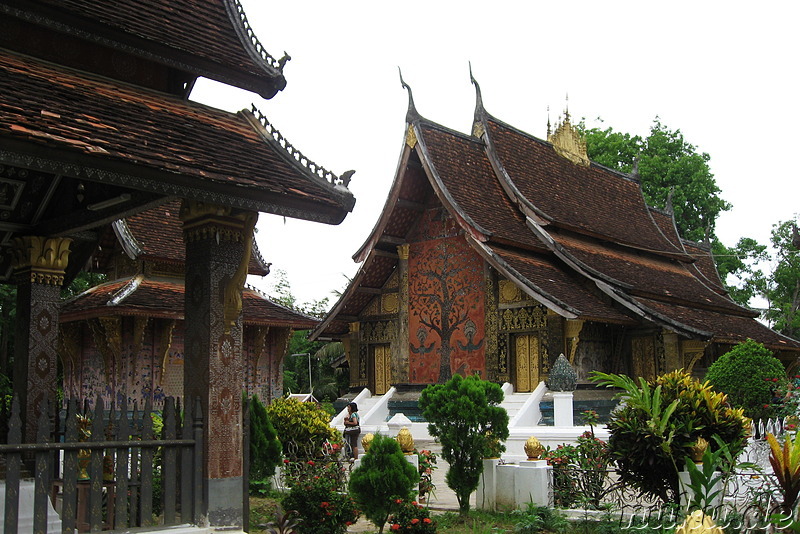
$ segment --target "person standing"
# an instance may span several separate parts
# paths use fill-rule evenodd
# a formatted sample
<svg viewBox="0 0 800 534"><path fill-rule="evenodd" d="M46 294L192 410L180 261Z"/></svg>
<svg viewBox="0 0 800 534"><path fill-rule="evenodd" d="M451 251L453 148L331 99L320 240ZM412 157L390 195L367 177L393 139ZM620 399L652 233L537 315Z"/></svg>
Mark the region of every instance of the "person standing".
<svg viewBox="0 0 800 534"><path fill-rule="evenodd" d="M348 415L344 420L345 429L344 430L344 437L350 448L350 453L349 453L354 460L358 459L358 440L360 433L360 418L358 412L358 405L354 402L350 402L347 407L348 411Z"/></svg>

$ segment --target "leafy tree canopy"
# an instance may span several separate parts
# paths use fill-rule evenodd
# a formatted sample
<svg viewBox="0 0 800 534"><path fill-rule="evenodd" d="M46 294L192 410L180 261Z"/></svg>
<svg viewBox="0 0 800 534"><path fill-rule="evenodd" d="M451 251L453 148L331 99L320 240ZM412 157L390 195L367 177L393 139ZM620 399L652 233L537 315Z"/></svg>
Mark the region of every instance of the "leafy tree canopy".
<svg viewBox="0 0 800 534"><path fill-rule="evenodd" d="M781 222L773 226L771 241L772 246L775 251L775 265L770 275L765 293L769 303L769 307L766 313L767 317L778 331L793 338L800 339L800 231L798 231L798 217L793 220Z"/></svg>

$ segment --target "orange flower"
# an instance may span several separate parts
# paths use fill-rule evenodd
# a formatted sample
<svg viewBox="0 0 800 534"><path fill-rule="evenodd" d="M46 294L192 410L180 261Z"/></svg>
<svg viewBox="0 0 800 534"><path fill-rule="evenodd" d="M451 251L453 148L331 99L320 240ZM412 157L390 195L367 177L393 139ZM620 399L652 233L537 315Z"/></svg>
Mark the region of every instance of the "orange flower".
<svg viewBox="0 0 800 534"><path fill-rule="evenodd" d="M424 518L422 523L429 524L431 523L431 519L429 518Z"/></svg>
<svg viewBox="0 0 800 534"><path fill-rule="evenodd" d="M414 518L411 520L411 524L414 525L416 525L419 521L419 519L418 518Z"/></svg>

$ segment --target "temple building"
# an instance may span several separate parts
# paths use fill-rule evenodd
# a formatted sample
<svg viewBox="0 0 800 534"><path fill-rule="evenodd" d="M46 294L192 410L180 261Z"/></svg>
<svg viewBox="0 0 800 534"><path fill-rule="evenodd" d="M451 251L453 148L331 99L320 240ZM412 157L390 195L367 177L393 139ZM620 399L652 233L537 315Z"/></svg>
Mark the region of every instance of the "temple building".
<svg viewBox="0 0 800 534"><path fill-rule="evenodd" d="M382 214L353 260L361 263L358 274L311 337L341 339L347 347L353 388L383 395L392 385L409 391L448 380L453 374L478 375L494 382L510 382L518 393L534 390L561 352L569 358L583 383L592 369L648 377L682 367L702 376L707 365L733 345L750 337L766 345L788 365L800 352L800 344L767 328L755 319L757 314L734 303L727 295L707 247L680 239L671 213L646 206L638 177L617 172L589 161L583 141L566 116L545 142L486 113L477 84L477 102L472 130L469 136L424 119L415 109L410 89L405 141L396 175Z"/></svg>
<svg viewBox="0 0 800 534"><path fill-rule="evenodd" d="M180 201L172 201L156 208L115 221L103 231L99 246L92 260L94 270L106 273L107 281L64 303L60 316L59 354L64 367L63 389L67 397L92 400L102 397L106 405L111 403L143 406L147 400L159 407L166 396L182 397L184 374L184 293L185 254L179 217ZM314 328L320 321L274 303L253 288L244 287L242 308L243 332L243 389L250 395L257 395L265 404L283 395L283 361L292 330ZM247 274L262 276L269 274L269 265L265 263L254 243Z"/></svg>
<svg viewBox="0 0 800 534"><path fill-rule="evenodd" d="M340 224L356 202L348 187L352 172L336 175L302 154L256 109L231 113L187 100L196 80L201 76L272 98L287 85L283 72L288 56L278 59L270 55L256 37L238 0L99 1L91 0L0 0L0 282L16 284L17 294L13 385L21 406L24 442L33 442L42 409L55 410L61 287L85 267L113 222L125 218L131 225L136 214L178 199L183 266L183 393L203 414L202 472L195 485L201 497L191 515L216 528L239 527L244 523L242 396L248 318L242 315L243 301L250 302L244 287L251 260L253 229L260 211L329 224ZM152 338L165 339L165 316L181 319L173 300L160 310L133 315L134 305L151 285L126 298L112 294L129 313L103 313L102 333L115 330L114 321L134 324L130 338L110 336L102 371L107 379L123 380L110 359L124 354L117 341L137 347L146 315L150 317ZM167 373L173 355L160 340L152 349L167 358ZM145 272L141 282L156 283L158 278ZM142 383L137 392L129 389L123 396L142 396ZM152 294L150 306L162 302ZM251 316L252 325L267 325Z"/></svg>

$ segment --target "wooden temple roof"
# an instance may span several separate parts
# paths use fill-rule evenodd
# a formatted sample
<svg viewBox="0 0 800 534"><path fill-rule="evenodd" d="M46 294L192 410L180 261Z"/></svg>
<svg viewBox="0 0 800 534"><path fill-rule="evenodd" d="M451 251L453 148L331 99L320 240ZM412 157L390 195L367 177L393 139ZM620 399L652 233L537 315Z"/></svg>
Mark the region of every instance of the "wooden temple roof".
<svg viewBox="0 0 800 534"><path fill-rule="evenodd" d="M66 322L110 315L141 315L151 317L184 320L184 283L181 269L176 269L173 275L154 274L153 264L166 262L183 266L185 259L185 249L179 216L180 201L173 201L114 223L106 233L114 236L113 242L106 241L105 247L98 251L100 267L113 271L113 261L123 256L137 260L137 273L98 285L64 303L61 312L61 321ZM286 327L304 329L316 327L319 320L277 304L255 289L247 287L244 291L242 311L245 324ZM263 276L269 273L269 264L265 264L254 241L248 273Z"/></svg>
<svg viewBox="0 0 800 534"><path fill-rule="evenodd" d="M230 113L186 100L197 77L204 76L270 97L285 86L282 69L286 59L274 60L256 39L237 0L120 0L112 3L89 0L0 0L3 29L0 33L0 193L0 247L8 247L15 237L26 235L71 237L72 241L67 278L74 276L99 243L96 229L175 197L338 225L353 208L355 198L347 188L352 172L338 176L305 157L256 109ZM10 253L0 254L0 282L11 277Z"/></svg>
<svg viewBox="0 0 800 534"><path fill-rule="evenodd" d="M288 57L278 60L271 56L258 41L250 27L239 0L116 0L112 2L89 0L1 0L0 10L21 20L87 41L95 47L105 47L173 68L190 76L187 80L189 88L198 75L255 92L268 99L284 88L287 83L281 70ZM24 42L29 37L20 35L13 37Z"/></svg>
<svg viewBox="0 0 800 534"><path fill-rule="evenodd" d="M385 208L371 235L353 258L364 263L345 292L311 337L340 336L348 331L348 322L355 321L397 267L397 255L384 245L406 243L413 223L407 221L404 234L396 222L409 216L397 209L414 204L420 208L441 205L460 227L466 240L490 265L534 299L565 317L628 325L655 325L675 331L686 337L733 344L751 337L776 350L798 350L800 344L763 326L754 319L758 314L735 304L724 291L709 250L679 238L671 213L646 206L638 179L587 161L580 164L563 157L551 142L541 140L493 118L483 108L479 90L473 135L464 135L422 118L416 111L409 91L406 144Z"/></svg>
<svg viewBox="0 0 800 534"><path fill-rule="evenodd" d="M65 323L99 317L114 316L144 316L154 318L184 320L184 310L185 287L182 280L150 279L139 275L101 284L64 303L60 315L60 322ZM248 287L243 290L242 316L244 324L302 329L314 328L320 321L316 318L294 311L272 301L256 290Z"/></svg>

